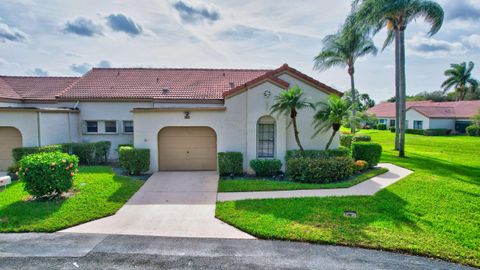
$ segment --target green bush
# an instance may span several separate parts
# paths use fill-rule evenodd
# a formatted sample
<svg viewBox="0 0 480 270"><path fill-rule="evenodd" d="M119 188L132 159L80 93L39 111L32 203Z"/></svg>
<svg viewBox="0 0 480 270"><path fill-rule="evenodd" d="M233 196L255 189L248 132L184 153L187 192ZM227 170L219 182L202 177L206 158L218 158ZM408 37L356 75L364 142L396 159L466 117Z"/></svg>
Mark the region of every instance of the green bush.
<svg viewBox="0 0 480 270"><path fill-rule="evenodd" d="M370 169L377 165L380 160L382 151L382 149L381 145L377 143L365 142L354 142L356 143L352 143L352 156L355 161L359 160L363 160L367 162Z"/></svg>
<svg viewBox="0 0 480 270"><path fill-rule="evenodd" d="M101 141L93 143L94 147L94 161L96 164L100 164L105 163L108 161L108 156L110 152L111 144L111 142L109 141Z"/></svg>
<svg viewBox="0 0 480 270"><path fill-rule="evenodd" d="M132 144L118 144L117 147L116 151L118 152L118 150L122 147L126 146L127 147L134 147L134 145Z"/></svg>
<svg viewBox="0 0 480 270"><path fill-rule="evenodd" d="M294 158L306 157L307 158L320 158L341 157L350 156L350 150L345 147L341 147L337 149L321 150L305 150L304 152L304 156L302 156L302 154L300 150L290 150L286 151L286 154L285 159L287 163L289 159Z"/></svg>
<svg viewBox="0 0 480 270"><path fill-rule="evenodd" d="M79 159L80 164L94 164L95 162L95 148L96 148L94 143L64 143L63 145L62 143L63 149L63 151L72 155L76 155Z"/></svg>
<svg viewBox="0 0 480 270"><path fill-rule="evenodd" d="M480 126L475 125L471 125L466 128L466 133L470 136L480 136Z"/></svg>
<svg viewBox="0 0 480 270"><path fill-rule="evenodd" d="M62 150L62 146L60 145L46 145L48 146L32 147L24 147L14 148L12 151L12 156L13 158L15 163L17 163L25 156L32 154L48 152L61 152Z"/></svg>
<svg viewBox="0 0 480 270"><path fill-rule="evenodd" d="M288 160L286 172L288 177L293 181L309 183L328 183L346 179L353 175L354 165L352 158L348 157L333 157L331 158L293 158Z"/></svg>
<svg viewBox="0 0 480 270"><path fill-rule="evenodd" d="M352 138L352 142L370 142L372 140L371 137L372 136L366 135L356 135Z"/></svg>
<svg viewBox="0 0 480 270"><path fill-rule="evenodd" d="M68 191L73 186L73 179L77 169L78 163L78 159L76 156L58 152L46 152L42 153L28 155L21 159L20 164L20 168L18 172L20 179L25 182L25 190L30 194L36 197L49 196L57 196L64 192Z"/></svg>
<svg viewBox="0 0 480 270"><path fill-rule="evenodd" d="M424 135L429 136L445 136L450 135L452 130L448 129L428 129L424 130Z"/></svg>
<svg viewBox="0 0 480 270"><path fill-rule="evenodd" d="M150 149L142 149L125 146L119 148L119 155L120 167L126 172L131 175L138 175L149 170L150 160Z"/></svg>
<svg viewBox="0 0 480 270"><path fill-rule="evenodd" d="M352 139L353 139L353 135L349 134L341 134L340 139L340 145L344 147L349 148L351 147Z"/></svg>
<svg viewBox="0 0 480 270"><path fill-rule="evenodd" d="M387 125L385 124L377 124L376 129L381 130L387 130Z"/></svg>
<svg viewBox="0 0 480 270"><path fill-rule="evenodd" d="M420 135L424 135L424 130L420 129L407 129L406 128L405 133L412 134Z"/></svg>
<svg viewBox="0 0 480 270"><path fill-rule="evenodd" d="M219 173L221 176L230 175L239 175L243 173L243 154L240 152L219 152L218 155L218 161Z"/></svg>
<svg viewBox="0 0 480 270"><path fill-rule="evenodd" d="M272 176L277 175L280 170L281 170L282 164L280 160L276 159L254 159L250 161L250 166L255 172L256 176Z"/></svg>
<svg viewBox="0 0 480 270"><path fill-rule="evenodd" d="M395 132L396 128L394 127L390 127L390 130L392 133Z"/></svg>

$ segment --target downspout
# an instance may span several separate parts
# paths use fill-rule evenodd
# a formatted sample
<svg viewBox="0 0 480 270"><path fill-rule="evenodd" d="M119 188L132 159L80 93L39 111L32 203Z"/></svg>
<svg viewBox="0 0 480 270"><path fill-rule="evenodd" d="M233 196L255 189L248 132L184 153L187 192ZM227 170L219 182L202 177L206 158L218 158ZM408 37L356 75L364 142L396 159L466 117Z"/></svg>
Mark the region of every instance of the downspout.
<svg viewBox="0 0 480 270"><path fill-rule="evenodd" d="M248 86L245 92L246 94L245 113L245 151L244 166L247 170L248 171L248 131L248 95L249 91Z"/></svg>
<svg viewBox="0 0 480 270"><path fill-rule="evenodd" d="M67 115L68 121L68 134L70 144L72 142L71 131L71 114L69 111Z"/></svg>
<svg viewBox="0 0 480 270"><path fill-rule="evenodd" d="M41 133L40 118L41 112L37 112L37 141L39 148L41 145Z"/></svg>

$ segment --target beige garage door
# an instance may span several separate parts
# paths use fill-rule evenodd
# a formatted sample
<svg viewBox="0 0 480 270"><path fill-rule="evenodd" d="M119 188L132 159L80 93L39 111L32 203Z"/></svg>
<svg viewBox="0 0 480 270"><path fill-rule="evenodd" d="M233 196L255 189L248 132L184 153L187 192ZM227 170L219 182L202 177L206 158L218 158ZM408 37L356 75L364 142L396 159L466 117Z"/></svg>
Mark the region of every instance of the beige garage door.
<svg viewBox="0 0 480 270"><path fill-rule="evenodd" d="M22 137L20 132L16 128L10 127L0 127L0 171L4 171L13 163L12 154L12 148L22 147Z"/></svg>
<svg viewBox="0 0 480 270"><path fill-rule="evenodd" d="M205 127L169 127L161 129L158 136L159 158L159 171L188 171L211 170L216 170L216 134L211 128Z"/></svg>

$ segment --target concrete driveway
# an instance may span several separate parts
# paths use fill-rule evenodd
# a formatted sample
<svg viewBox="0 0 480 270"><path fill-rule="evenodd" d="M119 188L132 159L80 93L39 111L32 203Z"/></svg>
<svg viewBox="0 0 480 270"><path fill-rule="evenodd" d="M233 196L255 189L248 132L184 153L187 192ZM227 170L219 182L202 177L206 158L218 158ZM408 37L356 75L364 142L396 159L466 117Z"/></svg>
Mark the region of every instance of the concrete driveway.
<svg viewBox="0 0 480 270"><path fill-rule="evenodd" d="M214 217L218 180L218 172L158 172L151 176L141 188L115 215L90 222L64 230L63 232L111 234L147 235L154 236L185 237L220 238L253 239L253 237L219 220Z"/></svg>

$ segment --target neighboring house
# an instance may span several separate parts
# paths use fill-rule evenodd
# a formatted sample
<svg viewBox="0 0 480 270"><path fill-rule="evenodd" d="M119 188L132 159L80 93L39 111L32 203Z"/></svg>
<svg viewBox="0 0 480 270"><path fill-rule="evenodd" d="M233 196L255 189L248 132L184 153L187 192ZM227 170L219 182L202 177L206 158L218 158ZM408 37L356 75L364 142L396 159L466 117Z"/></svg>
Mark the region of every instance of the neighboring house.
<svg viewBox="0 0 480 270"><path fill-rule="evenodd" d="M407 111L406 112L407 128L412 129L449 129L458 133L465 133L465 128L470 124L471 120L470 120L480 109L480 100L473 101L442 102L424 101L406 102ZM379 123L385 124L389 127L395 127L395 116L396 112L395 103L383 102L369 109L367 112L376 115L379 120Z"/></svg>
<svg viewBox="0 0 480 270"><path fill-rule="evenodd" d="M217 170L217 152L228 151L242 152L244 156L244 169L249 171L249 160L257 158L279 158L283 163L286 150L297 148L288 116L269 115L275 97L287 88L297 85L303 89L306 97L315 102L325 99L331 94L342 95L342 93L286 65L274 70L226 69L158 69L136 68L95 68L79 78L43 77L22 77L0 76L0 170L4 170L11 162L11 149L20 146L37 146L69 142L90 142L107 140L112 142L112 149L116 149L119 144L133 143L135 147L151 149L150 170ZM299 112L298 119L301 140L305 149L323 149L328 140L330 132L322 133L312 139L314 132L312 125L314 109L306 108ZM109 159L117 159L117 152L112 150ZM337 137L334 145L338 145Z"/></svg>

